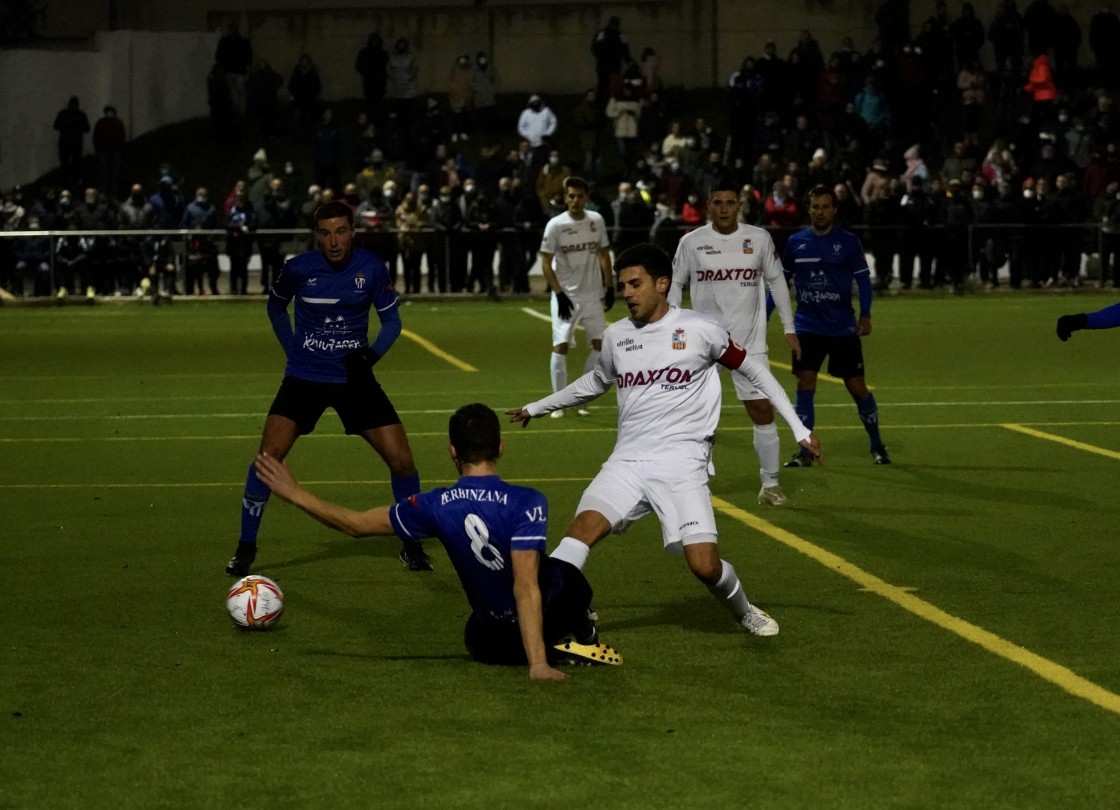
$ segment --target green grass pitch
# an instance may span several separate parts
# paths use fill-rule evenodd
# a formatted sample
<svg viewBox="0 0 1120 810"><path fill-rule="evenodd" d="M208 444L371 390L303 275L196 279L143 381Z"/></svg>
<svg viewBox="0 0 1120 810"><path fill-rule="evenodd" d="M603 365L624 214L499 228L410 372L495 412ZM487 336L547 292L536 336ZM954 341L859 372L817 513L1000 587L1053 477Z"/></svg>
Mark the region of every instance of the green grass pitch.
<svg viewBox="0 0 1120 810"><path fill-rule="evenodd" d="M241 486L281 372L282 358L260 304L111 305L0 311L0 808L311 807L898 808L1113 807L1120 792L1120 691L1117 534L1120 438L1119 332L1078 333L1065 345L1052 334L1056 315L1104 306L1108 298L1023 295L879 300L864 353L894 466L874 467L858 417L841 385L821 379L816 415L826 466L781 473L793 508L757 507L757 462L744 412L727 383L714 482L723 552L736 566L750 597L781 622L775 639L748 638L662 545L653 517L596 547L586 570L595 589L602 636L626 657L622 668L575 669L565 684L532 683L523 670L487 668L468 661L460 638L468 606L442 550L430 541L435 573L404 572L395 539L352 541L274 499L265 515L256 570L284 587L287 611L278 628L265 633L237 631L224 612L225 564L237 537ZM477 370L465 371L403 336L377 371L403 417L426 487L453 480L446 450L446 417L461 403L480 400L501 411L548 393L548 326L524 310L546 313L545 303L416 302L403 308L405 329ZM550 545L559 540L583 489L613 445L615 412L613 391L586 418L546 419L506 431L505 477L543 489L551 503ZM329 414L289 457L296 476L319 494L358 507L390 502L384 465ZM571 354L573 379L586 355L582 346ZM777 378L792 392L790 373L775 364ZM783 456L793 451L792 437L782 426Z"/></svg>

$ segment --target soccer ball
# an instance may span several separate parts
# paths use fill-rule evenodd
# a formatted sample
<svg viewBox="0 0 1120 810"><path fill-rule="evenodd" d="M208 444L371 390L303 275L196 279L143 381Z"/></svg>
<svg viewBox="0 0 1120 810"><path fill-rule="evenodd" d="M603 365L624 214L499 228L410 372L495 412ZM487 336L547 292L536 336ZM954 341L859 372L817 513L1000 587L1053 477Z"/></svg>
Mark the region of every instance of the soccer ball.
<svg viewBox="0 0 1120 810"><path fill-rule="evenodd" d="M277 584L267 577L256 575L249 575L238 581L227 593L226 606L232 621L240 627L261 630L268 629L280 619L283 611L283 593Z"/></svg>

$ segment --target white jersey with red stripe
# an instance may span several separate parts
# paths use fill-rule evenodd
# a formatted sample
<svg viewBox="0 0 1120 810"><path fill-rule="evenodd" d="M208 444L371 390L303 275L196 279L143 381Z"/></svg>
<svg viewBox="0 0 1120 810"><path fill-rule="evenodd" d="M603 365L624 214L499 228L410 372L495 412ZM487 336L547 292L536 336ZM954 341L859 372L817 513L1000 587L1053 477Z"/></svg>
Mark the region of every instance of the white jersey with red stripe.
<svg viewBox="0 0 1120 810"><path fill-rule="evenodd" d="M604 331L601 355L596 368L561 391L526 406L531 417L590 401L616 384L619 413L617 442L610 458L618 460L681 461L687 459L708 460L719 420L722 400L721 387L716 366L722 364L742 370L769 397L777 410L793 427L798 441L810 435L798 419L784 391L765 366L749 357L714 319L690 310L672 307L657 321L641 325L628 318L613 323Z"/></svg>
<svg viewBox="0 0 1120 810"><path fill-rule="evenodd" d="M692 308L713 318L730 333L733 339L753 355L767 352L766 291L769 287L785 332L794 333L793 313L782 264L769 232L755 226L740 223L732 234L722 234L709 224L687 234L680 240L674 259L672 286L667 297L670 304L680 306L685 284L689 285Z"/></svg>

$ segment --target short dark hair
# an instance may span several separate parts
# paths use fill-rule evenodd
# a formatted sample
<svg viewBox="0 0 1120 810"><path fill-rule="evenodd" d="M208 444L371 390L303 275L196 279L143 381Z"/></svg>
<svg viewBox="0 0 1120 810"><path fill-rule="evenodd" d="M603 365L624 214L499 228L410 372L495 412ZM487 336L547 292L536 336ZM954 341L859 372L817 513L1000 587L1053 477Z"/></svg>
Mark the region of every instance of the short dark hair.
<svg viewBox="0 0 1120 810"><path fill-rule="evenodd" d="M836 206L838 201L834 189L828 185L822 184L817 184L809 192L808 196L810 199L814 197L829 196L833 205Z"/></svg>
<svg viewBox="0 0 1120 810"><path fill-rule="evenodd" d="M448 429L449 441L455 449L458 460L462 463L477 463L497 460L500 453L501 428L498 416L492 409L481 403L473 403L462 406L450 417Z"/></svg>
<svg viewBox="0 0 1120 810"><path fill-rule="evenodd" d="M577 188L586 192L589 190L589 186L586 180L581 177L572 175L566 178L563 182L563 187L566 191L569 188Z"/></svg>
<svg viewBox="0 0 1120 810"><path fill-rule="evenodd" d="M345 217L349 224L353 226L354 220L354 213L352 208L344 202L337 200L332 200L319 205L314 212L314 219L316 227L320 221L341 217Z"/></svg>
<svg viewBox="0 0 1120 810"><path fill-rule="evenodd" d="M616 257L613 268L616 273L633 266L641 265L652 278L672 277L672 260L666 252L656 245L649 243L639 243L624 250Z"/></svg>
<svg viewBox="0 0 1120 810"><path fill-rule="evenodd" d="M741 185L733 179L727 176L721 176L714 180L710 186L708 194L709 198L717 192L733 192L738 196L741 191Z"/></svg>

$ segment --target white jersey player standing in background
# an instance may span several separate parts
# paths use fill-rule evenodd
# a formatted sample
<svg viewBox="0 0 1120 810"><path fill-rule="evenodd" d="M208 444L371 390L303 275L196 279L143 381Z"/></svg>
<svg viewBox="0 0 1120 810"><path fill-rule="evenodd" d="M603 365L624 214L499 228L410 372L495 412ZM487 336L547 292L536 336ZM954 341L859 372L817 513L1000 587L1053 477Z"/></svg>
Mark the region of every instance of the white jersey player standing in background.
<svg viewBox="0 0 1120 810"><path fill-rule="evenodd" d="M516 423L592 400L617 385L618 433L615 448L581 498L575 518L551 556L583 569L593 545L613 531L619 534L642 516L654 511L660 520L666 551L683 556L693 573L748 632L764 637L778 634L778 623L748 601L733 566L720 556L709 486L711 452L720 415L722 394L717 365L742 370L767 397L792 428L800 445L820 460L820 443L799 420L789 399L765 364L749 356L716 321L699 313L670 306L666 298L673 277L670 256L652 244L640 244L623 251L614 262L630 317L608 326L603 337L603 348L597 367L554 395L507 412Z"/></svg>
<svg viewBox="0 0 1120 810"><path fill-rule="evenodd" d="M767 327L766 292L769 288L782 324L786 341L796 356L800 354L800 345L795 331L789 292L782 265L769 233L760 227L739 223L739 190L733 181L721 180L713 183L709 192L709 211L711 222L685 235L680 241L675 255L672 285L668 295L669 305L680 306L685 285L689 286L692 309L712 317L756 360L768 367L766 335ZM731 375L737 397L742 401L753 424L753 444L759 458L761 486L758 496L759 504L784 505L791 502L779 485L779 472L781 464L780 441L770 400L746 375L732 370Z"/></svg>
<svg viewBox="0 0 1120 810"><path fill-rule="evenodd" d="M602 335L606 325L602 300L605 296L605 309L609 310L614 302L615 291L612 279L609 240L604 219L598 212L584 210L588 197L588 184L582 178L571 176L564 181L567 211L552 218L546 225L540 251L543 274L551 292L552 350L550 365L550 376L553 392L559 391L567 385L567 353L574 340L576 325L583 323L591 350L584 367L584 374L596 366L602 344ZM554 418L563 416L563 409L551 412ZM579 415L588 415L587 409L578 408Z"/></svg>

